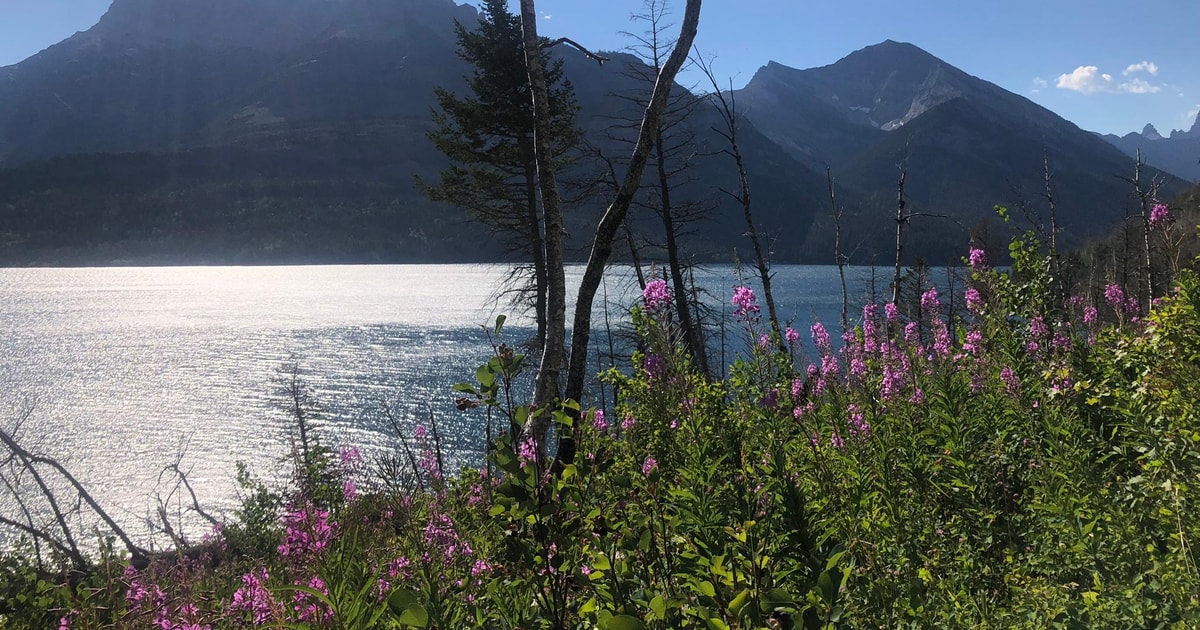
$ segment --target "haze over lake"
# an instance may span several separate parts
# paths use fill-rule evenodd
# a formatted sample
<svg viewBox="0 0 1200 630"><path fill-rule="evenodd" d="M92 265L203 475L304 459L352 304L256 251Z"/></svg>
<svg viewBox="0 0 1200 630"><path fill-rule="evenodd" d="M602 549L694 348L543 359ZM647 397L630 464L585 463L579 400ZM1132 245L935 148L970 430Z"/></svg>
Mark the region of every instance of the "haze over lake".
<svg viewBox="0 0 1200 630"><path fill-rule="evenodd" d="M370 455L397 445L385 419L384 405L389 405L405 430L436 417L452 466L479 463L483 436L482 413L455 411L450 386L469 379L492 350L487 335L497 313L513 311L491 299L506 269L497 265L404 265L394 266L195 267L40 269L0 269L0 384L0 418L7 426L28 411L22 431L27 444L64 460L119 520L130 526L150 512L153 494L172 490L158 475L179 456L204 506L217 513L236 506L235 461L245 461L257 475L269 479L287 470L286 364L295 362L312 395L326 445L355 445ZM775 268L780 315L805 334L814 316L836 328L841 300L836 267L782 266ZM629 269L612 268L598 299L592 340L605 338L603 308L606 291L614 328L628 321L626 309L639 294ZM716 267L697 275L716 309L727 303L737 277L732 267ZM516 344L533 335L532 319L511 316L501 339ZM870 285L871 268L849 268L852 308ZM568 268L569 295L573 296L582 267ZM887 271L876 273L881 288L887 285Z"/></svg>

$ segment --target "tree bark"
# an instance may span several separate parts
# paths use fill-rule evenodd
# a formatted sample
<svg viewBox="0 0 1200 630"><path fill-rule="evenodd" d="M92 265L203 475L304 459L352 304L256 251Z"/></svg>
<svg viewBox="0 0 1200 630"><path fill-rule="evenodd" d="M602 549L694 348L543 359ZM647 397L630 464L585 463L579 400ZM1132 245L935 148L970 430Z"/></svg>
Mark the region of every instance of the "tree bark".
<svg viewBox="0 0 1200 630"><path fill-rule="evenodd" d="M527 218L531 252L533 257L535 284L535 315L537 330L538 350L542 349L546 346L547 323L547 285L548 279L544 236L541 229L541 220L537 203L537 174L535 168L526 168L525 183L527 202Z"/></svg>
<svg viewBox="0 0 1200 630"><path fill-rule="evenodd" d="M553 403L558 398L560 376L565 346L565 301L566 295L562 240L564 229L561 201L553 164L553 153L549 129L551 120L549 108L549 94L537 26L537 14L534 0L520 0L524 50L534 112L534 137L538 178L542 201L545 235L547 280L546 289L546 338L536 379L533 404L540 407ZM533 435L539 445L544 445L545 421L535 426Z"/></svg>
<svg viewBox="0 0 1200 630"><path fill-rule="evenodd" d="M702 0L687 0L679 36L667 60L660 71L642 121L637 142L624 179L615 198L602 217L596 229L591 250L579 290L574 315L570 362L566 390L566 398L577 400L582 396L585 379L592 306L612 249L614 239L623 222L639 186L654 142L654 133L658 127L676 76L686 61L697 32ZM575 457L575 443L568 438L560 440L557 463L570 463ZM528 3L532 9L532 0L522 0L523 7Z"/></svg>
<svg viewBox="0 0 1200 630"><path fill-rule="evenodd" d="M657 175L659 181L661 210L665 233L668 261L680 326L695 368L707 377L709 374L705 349L697 323L693 321L689 301L689 292L684 280L670 196L670 186L666 169L661 126L655 131L655 156Z"/></svg>

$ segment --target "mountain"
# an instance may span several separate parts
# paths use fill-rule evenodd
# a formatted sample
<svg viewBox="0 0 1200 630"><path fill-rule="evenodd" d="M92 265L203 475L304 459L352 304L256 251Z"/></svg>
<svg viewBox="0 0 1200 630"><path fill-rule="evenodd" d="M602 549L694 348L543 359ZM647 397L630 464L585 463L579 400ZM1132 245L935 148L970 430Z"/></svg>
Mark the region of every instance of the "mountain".
<svg viewBox="0 0 1200 630"><path fill-rule="evenodd" d="M418 193L413 177L433 178L447 163L427 139L436 86L463 91L470 68L456 56L454 21L471 27L479 20L475 8L444 0L116 0L98 24L20 63L0 70L0 264L451 261L502 259L502 247L456 208L431 203ZM796 162L763 135L746 126L742 149L758 158L749 167L755 180L759 217L775 229L807 234L823 194L823 177ZM620 159L635 128L613 124L614 115L640 119L640 113L615 95L642 89L626 75L637 60L621 54L602 67L564 46L558 51L577 90L590 145ZM715 212L715 219L697 228L688 247L699 256L727 261L740 243L739 214ZM700 158L676 195L697 200L716 199L713 184L736 188L736 175L716 157ZM569 207L570 248L581 259L605 198L593 193ZM717 147L713 110L705 103L688 123L698 147ZM586 179L602 167L583 158L567 178ZM778 247L780 259L799 259L799 241ZM654 242L652 216L638 219ZM683 99L699 99L679 88Z"/></svg>
<svg viewBox="0 0 1200 630"><path fill-rule="evenodd" d="M413 177L433 178L447 163L427 139L435 86L461 91L470 68L456 55L453 23L476 24L477 10L446 0L116 0L96 25L14 66L0 68L0 264L228 263L259 262L423 262L503 259L503 248L455 208L430 202L418 193ZM1030 101L973 77L911 45L888 42L853 53L831 66L800 71L770 62L736 96L743 118L739 137L753 191L755 218L778 262L827 262L833 259L826 164L836 180L835 193L848 209L845 231L857 263L888 259L898 164L908 165L907 200L919 212L949 215L951 220L922 219L906 249L933 262L957 260L969 235L997 203L1040 200L1043 155L1053 171L1062 219L1077 241L1122 217L1129 192L1112 176L1133 170L1121 152ZM739 206L721 192L739 186L712 106L677 85L675 104L694 113L673 131L688 139L690 169L672 196L708 209L711 219L691 224L686 247L696 258L727 262L749 246ZM636 59L619 53L601 67L571 48L554 49L577 93L589 147L563 176L566 185L608 178L600 153L619 164L628 154L640 112L628 97L650 88L632 76L646 72ZM601 188L568 190L568 245L575 260L585 256L591 231L610 194ZM661 229L652 211L642 208L633 218L655 258Z"/></svg>
<svg viewBox="0 0 1200 630"><path fill-rule="evenodd" d="M769 62L736 95L749 120L803 163L827 165L838 179L858 189L869 201L869 216L861 220L879 225L868 242L885 243L885 233L895 231L884 218L894 206L901 168L907 169L905 198L918 212L947 215L952 219L922 218L923 238L942 240L961 237L962 230L988 219L996 203L1035 211L1044 204L1044 158L1054 184L1059 218L1069 242L1081 242L1124 216L1131 190L1113 175L1132 175L1132 162L1108 144L1027 99L964 72L913 45L889 40L853 53L829 66L800 70Z"/></svg>
<svg viewBox="0 0 1200 630"><path fill-rule="evenodd" d="M1139 154L1146 163L1155 166L1193 182L1200 182L1200 112L1189 130L1174 130L1165 138L1152 125L1147 124L1141 133L1134 132L1121 136L1106 134L1101 137L1131 157Z"/></svg>

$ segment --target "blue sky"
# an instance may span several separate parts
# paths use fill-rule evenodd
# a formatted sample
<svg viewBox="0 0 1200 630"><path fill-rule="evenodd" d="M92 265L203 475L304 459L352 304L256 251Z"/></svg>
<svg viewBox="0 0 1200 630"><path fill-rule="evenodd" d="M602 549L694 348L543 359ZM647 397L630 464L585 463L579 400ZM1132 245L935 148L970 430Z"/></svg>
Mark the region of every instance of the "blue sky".
<svg viewBox="0 0 1200 630"><path fill-rule="evenodd" d="M857 49L888 39L910 42L964 70L1036 101L1088 130L1124 134L1152 122L1164 135L1174 128L1189 128L1200 106L1200 0L928 0L907 3L879 0L708 0L703 8L698 45L704 55L715 57L716 74L743 85L768 59L799 68L827 65ZM15 63L95 23L107 8L110 0L0 0L0 66ZM596 49L620 49L630 42L618 32L642 29L628 17L643 7L642 0L537 0L543 35L568 36ZM671 6L682 11L683 0L671 0Z"/></svg>

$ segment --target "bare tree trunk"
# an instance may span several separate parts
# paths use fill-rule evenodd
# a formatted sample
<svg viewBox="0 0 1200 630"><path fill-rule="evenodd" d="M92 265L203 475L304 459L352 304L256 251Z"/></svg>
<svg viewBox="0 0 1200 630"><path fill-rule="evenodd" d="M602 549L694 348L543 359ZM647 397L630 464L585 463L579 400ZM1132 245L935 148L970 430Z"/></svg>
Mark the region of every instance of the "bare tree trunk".
<svg viewBox="0 0 1200 630"><path fill-rule="evenodd" d="M637 142L624 179L614 200L602 217L596 229L592 247L579 290L575 308L570 362L566 391L566 398L577 400L582 396L587 364L586 360L590 335L592 305L605 268L612 251L613 241L624 220L638 188L654 142L654 132L658 127L676 76L686 60L697 32L702 0L687 0L679 36L667 60L660 71L642 121ZM575 458L575 443L568 438L560 441L556 464L569 463ZM532 0L522 0L522 6L532 8Z"/></svg>
<svg viewBox="0 0 1200 630"><path fill-rule="evenodd" d="M560 373L565 350L565 311L566 291L562 241L564 227L560 196L553 164L553 153L549 129L550 117L548 88L537 28L537 15L534 0L520 0L524 51L534 111L534 135L536 159L545 225L545 240L547 277L546 334L541 363L537 374L533 403L538 406L550 405L558 398ZM539 445L544 445L545 422L534 429L533 435Z"/></svg>
<svg viewBox="0 0 1200 630"><path fill-rule="evenodd" d="M648 284L644 274L640 257L636 244L633 232L626 219L622 224L629 249L636 276L640 288L643 292Z"/></svg>
<svg viewBox="0 0 1200 630"><path fill-rule="evenodd" d="M747 227L747 234L751 241L755 256L756 266L762 286L772 332L780 338L780 351L787 353L788 349L782 338L782 329L779 324L772 286L769 262L763 252L757 229L753 220L751 205L752 195L742 153L737 140L738 118L735 101L731 90L728 97L722 91L710 67L701 62L701 68L714 88L713 96L719 113L726 128L724 131L716 130L729 142L729 148L723 151L732 157L735 163L739 178L739 188L737 194L721 189L724 193L738 201L742 208Z"/></svg>
<svg viewBox="0 0 1200 630"><path fill-rule="evenodd" d="M904 212L905 208L904 189L907 171L903 169L899 178L897 188L898 189L896 215L895 264L892 285L892 303L899 305L899 297L901 278L902 259L904 242L903 237L903 231L908 219Z"/></svg>
<svg viewBox="0 0 1200 630"><path fill-rule="evenodd" d="M1054 291L1057 304L1056 309L1063 307L1068 289L1064 275L1058 247L1058 238L1059 228L1057 220L1057 205L1052 183L1052 177L1045 148L1043 146L1043 173L1045 192L1050 214L1050 252L1051 262L1054 274Z"/></svg>
<svg viewBox="0 0 1200 630"><path fill-rule="evenodd" d="M845 268L847 261L842 253L842 220L843 212L841 207L837 204L834 182L830 168L827 166L827 182L835 226L835 241L834 245L835 261L839 274L841 293L841 326L843 335L848 329L848 295Z"/></svg>
<svg viewBox="0 0 1200 630"><path fill-rule="evenodd" d="M698 326L693 320L689 304L688 289L684 281L670 195L670 186L666 168L661 127L655 131L655 157L662 216L666 238L666 246L671 278L679 321L694 367L707 377L709 373L705 350Z"/></svg>
<svg viewBox="0 0 1200 630"><path fill-rule="evenodd" d="M545 243L541 228L541 220L537 203L537 175L535 170L526 168L527 219L534 267L536 298L535 296L535 312L538 346L539 350L545 348L547 329L547 284L548 280Z"/></svg>

